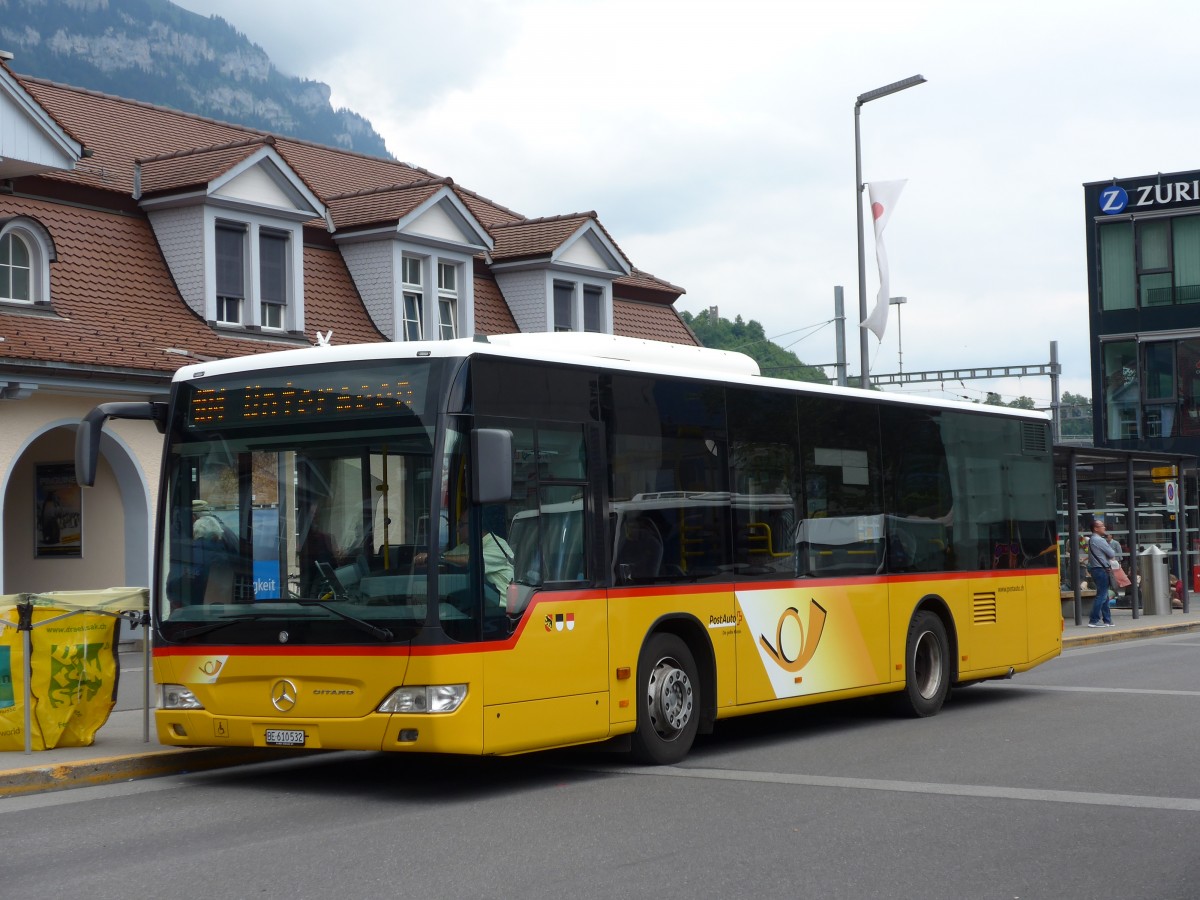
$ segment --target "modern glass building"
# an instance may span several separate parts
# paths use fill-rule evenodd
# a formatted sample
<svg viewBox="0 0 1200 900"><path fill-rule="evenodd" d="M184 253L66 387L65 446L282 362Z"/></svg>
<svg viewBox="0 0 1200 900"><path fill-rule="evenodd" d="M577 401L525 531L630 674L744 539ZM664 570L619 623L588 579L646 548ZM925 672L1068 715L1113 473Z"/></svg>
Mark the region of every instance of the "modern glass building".
<svg viewBox="0 0 1200 900"><path fill-rule="evenodd" d="M1190 454L1200 454L1200 170L1084 184L1095 445L1118 449Z"/></svg>

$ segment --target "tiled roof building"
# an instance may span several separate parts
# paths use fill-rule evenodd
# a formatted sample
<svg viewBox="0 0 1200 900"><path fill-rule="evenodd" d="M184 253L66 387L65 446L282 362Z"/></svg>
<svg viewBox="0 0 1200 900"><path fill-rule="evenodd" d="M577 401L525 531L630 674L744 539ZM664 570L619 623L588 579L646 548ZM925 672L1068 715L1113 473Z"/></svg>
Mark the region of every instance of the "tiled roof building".
<svg viewBox="0 0 1200 900"><path fill-rule="evenodd" d="M424 339L521 331L588 330L688 344L698 343L673 308L683 289L636 269L593 211L529 219L440 175L404 163L373 158L17 74L0 54L0 517L0 593L146 583L160 439L146 423L119 423L105 439L105 458L115 487L88 492L85 516L106 505L119 512L105 532L80 548L44 546L33 525L44 473L72 459L73 423L96 402L164 394L172 372L187 361L257 353L309 344L331 332L333 344Z"/></svg>

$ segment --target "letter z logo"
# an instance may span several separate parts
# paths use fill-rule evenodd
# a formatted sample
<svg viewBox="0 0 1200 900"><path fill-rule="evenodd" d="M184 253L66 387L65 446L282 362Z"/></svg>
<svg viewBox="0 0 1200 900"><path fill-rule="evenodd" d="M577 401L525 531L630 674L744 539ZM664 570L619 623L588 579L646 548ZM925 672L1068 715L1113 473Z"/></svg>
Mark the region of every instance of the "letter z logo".
<svg viewBox="0 0 1200 900"><path fill-rule="evenodd" d="M1126 191L1119 186L1113 185L1102 190L1099 198L1100 208L1102 212L1108 215L1118 214L1126 208L1129 199Z"/></svg>

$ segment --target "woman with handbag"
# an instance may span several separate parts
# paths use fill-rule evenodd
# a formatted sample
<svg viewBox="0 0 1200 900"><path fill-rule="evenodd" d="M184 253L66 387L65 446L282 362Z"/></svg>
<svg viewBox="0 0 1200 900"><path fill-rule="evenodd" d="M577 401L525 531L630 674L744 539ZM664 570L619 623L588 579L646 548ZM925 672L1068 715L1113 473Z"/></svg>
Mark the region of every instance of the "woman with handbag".
<svg viewBox="0 0 1200 900"><path fill-rule="evenodd" d="M1108 594L1112 564L1116 557L1116 553L1108 542L1105 523L1099 518L1093 521L1091 536L1088 543L1088 568L1095 584L1096 594L1087 627L1113 627L1108 599Z"/></svg>

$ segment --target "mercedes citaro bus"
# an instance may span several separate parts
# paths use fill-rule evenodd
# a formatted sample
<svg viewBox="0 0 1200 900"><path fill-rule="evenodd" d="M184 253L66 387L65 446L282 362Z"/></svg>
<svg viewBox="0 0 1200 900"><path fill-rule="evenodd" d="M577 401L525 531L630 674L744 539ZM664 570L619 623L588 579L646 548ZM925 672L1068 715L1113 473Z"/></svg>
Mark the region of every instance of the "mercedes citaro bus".
<svg viewBox="0 0 1200 900"><path fill-rule="evenodd" d="M78 431L77 467L81 483L92 482L105 418L152 418L166 437L157 518L152 620L157 735L166 746L271 746L473 754L509 754L602 741L620 742L649 763L674 763L721 718L888 692L910 715L935 715L952 687L1025 671L1060 654L1062 639L1050 429L1045 415L1012 409L947 403L767 378L741 354L592 334L546 333L443 341L317 347L188 365L177 372L167 402L104 404L88 415Z"/></svg>

